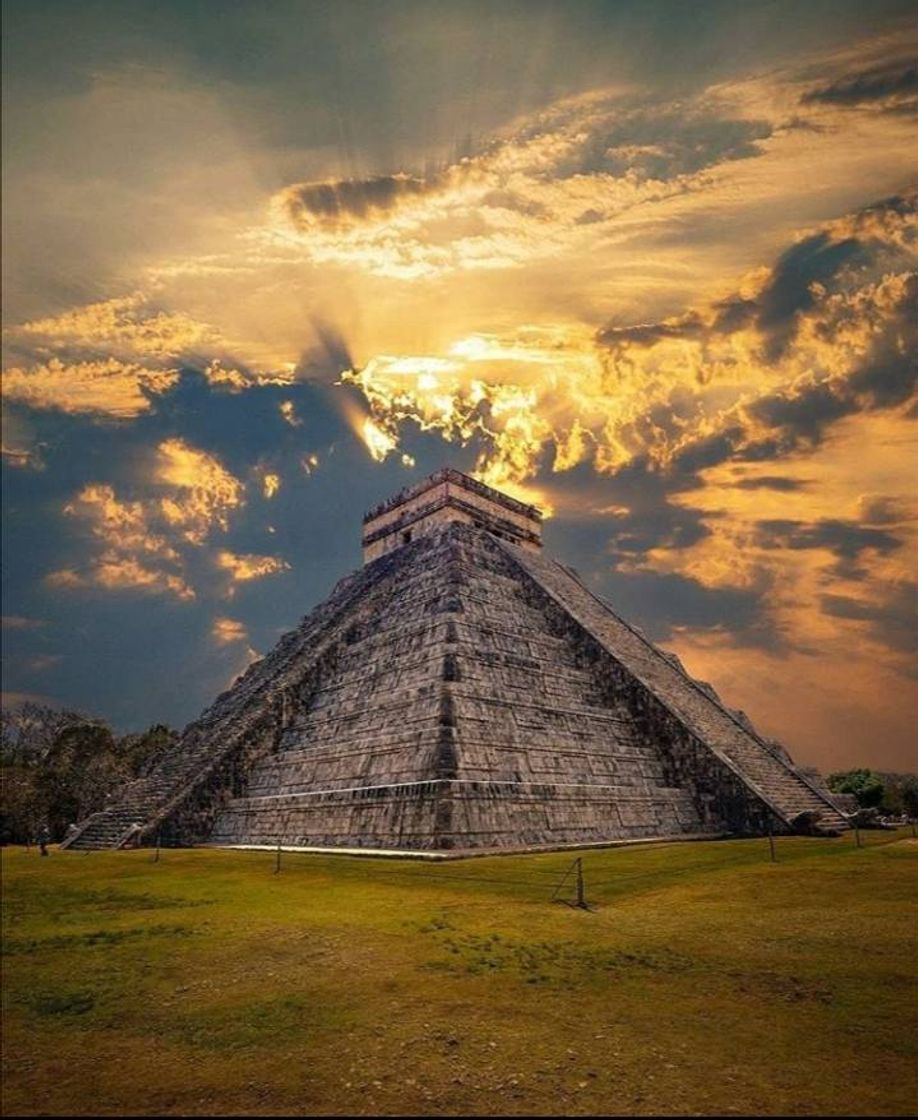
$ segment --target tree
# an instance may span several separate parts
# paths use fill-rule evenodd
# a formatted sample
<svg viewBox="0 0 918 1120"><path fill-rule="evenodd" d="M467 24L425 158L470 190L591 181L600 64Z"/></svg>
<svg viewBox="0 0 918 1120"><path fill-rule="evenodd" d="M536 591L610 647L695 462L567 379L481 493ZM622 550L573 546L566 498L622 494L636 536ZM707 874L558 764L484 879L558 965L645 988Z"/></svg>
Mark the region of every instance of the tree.
<svg viewBox="0 0 918 1120"><path fill-rule="evenodd" d="M144 732L124 735L117 742L118 754L127 770L133 775L142 776L148 774L164 755L174 744L178 737L177 732L163 724L154 724Z"/></svg>
<svg viewBox="0 0 918 1120"><path fill-rule="evenodd" d="M51 749L59 734L69 726L87 722L87 717L73 711L61 710L27 701L20 705L0 708L0 762L3 766L16 765L30 766L40 763Z"/></svg>
<svg viewBox="0 0 918 1120"><path fill-rule="evenodd" d="M866 767L848 771L835 773L829 776L828 783L831 790L841 793L852 794L857 798L858 804L861 808L874 808L879 806L883 799L885 791L885 785L882 778Z"/></svg>
<svg viewBox="0 0 918 1120"><path fill-rule="evenodd" d="M45 820L53 839L60 839L66 834L67 826L103 808L107 795L130 775L126 768L119 764L114 736L107 726L98 722L85 721L65 728L58 735L39 768L35 781L45 808Z"/></svg>
<svg viewBox="0 0 918 1120"><path fill-rule="evenodd" d="M0 796L0 844L28 842L36 836L42 820L42 809L35 786L35 771L20 765L4 765L2 769L2 792Z"/></svg>
<svg viewBox="0 0 918 1120"><path fill-rule="evenodd" d="M2 768L2 791L0 795L0 841L5 842L25 842L35 837L47 821L48 805L46 792L38 778L54 750L55 743L68 729L86 722L86 717L76 712L60 710L30 702L13 707L3 707L0 711L0 764Z"/></svg>
<svg viewBox="0 0 918 1120"><path fill-rule="evenodd" d="M918 777L910 775L901 788L901 798L904 811L910 819L915 820L918 816Z"/></svg>

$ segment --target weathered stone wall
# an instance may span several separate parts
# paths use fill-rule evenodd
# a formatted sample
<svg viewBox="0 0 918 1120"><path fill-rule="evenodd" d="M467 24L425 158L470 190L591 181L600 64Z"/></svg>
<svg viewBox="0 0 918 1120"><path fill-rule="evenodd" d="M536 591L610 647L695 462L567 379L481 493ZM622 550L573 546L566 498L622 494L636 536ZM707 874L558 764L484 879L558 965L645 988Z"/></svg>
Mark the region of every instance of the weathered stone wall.
<svg viewBox="0 0 918 1120"><path fill-rule="evenodd" d="M628 710L645 725L647 739L655 743L669 781L691 791L703 823L745 833L761 833L768 829L787 830L800 814L818 814L828 828L844 828L846 823L835 807L789 761L756 735L749 722L722 705L713 692L694 680L581 585L572 574L554 561L528 553L502 542L496 546L513 561L535 599L558 626L578 628L604 663L611 687L625 697Z"/></svg>
<svg viewBox="0 0 918 1120"><path fill-rule="evenodd" d="M689 794L676 790L637 791L632 787L482 782L443 779L435 781L344 790L317 791L311 794L246 797L227 803L217 820L209 842L222 845L248 844L418 850L461 850L513 848L602 842L608 840L654 836L676 837L701 831Z"/></svg>

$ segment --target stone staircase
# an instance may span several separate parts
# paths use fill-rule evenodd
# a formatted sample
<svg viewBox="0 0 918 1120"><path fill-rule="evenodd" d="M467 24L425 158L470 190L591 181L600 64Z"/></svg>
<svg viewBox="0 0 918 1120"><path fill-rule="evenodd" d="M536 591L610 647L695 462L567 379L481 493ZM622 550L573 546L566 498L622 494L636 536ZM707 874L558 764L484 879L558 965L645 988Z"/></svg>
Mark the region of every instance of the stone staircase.
<svg viewBox="0 0 918 1120"><path fill-rule="evenodd" d="M736 774L790 826L802 814L818 814L820 828L843 832L849 827L846 818L824 794L740 721L739 717L719 702L711 690L696 682L636 630L623 621L571 571L549 557L500 541L499 545L546 593L675 715L711 750L724 760Z"/></svg>
<svg viewBox="0 0 918 1120"><path fill-rule="evenodd" d="M134 826L145 826L182 786L188 770L193 768L192 759L186 760L191 766L181 764L170 758L155 777L138 779L119 790L117 803L92 815L70 836L65 839L61 847L76 849L119 848L128 846L140 830Z"/></svg>
<svg viewBox="0 0 918 1120"><path fill-rule="evenodd" d="M109 807L88 817L60 846L77 850L119 848L142 842L152 842L162 821L201 782L262 723L285 690L297 687L316 661L323 647L323 638L338 617L372 591L388 584L393 568L387 559L346 577L337 584L329 598L306 617L298 628L285 635L266 658L252 664L229 691L223 692L201 717L186 728L180 740L158 764L151 775L133 780L116 792Z"/></svg>

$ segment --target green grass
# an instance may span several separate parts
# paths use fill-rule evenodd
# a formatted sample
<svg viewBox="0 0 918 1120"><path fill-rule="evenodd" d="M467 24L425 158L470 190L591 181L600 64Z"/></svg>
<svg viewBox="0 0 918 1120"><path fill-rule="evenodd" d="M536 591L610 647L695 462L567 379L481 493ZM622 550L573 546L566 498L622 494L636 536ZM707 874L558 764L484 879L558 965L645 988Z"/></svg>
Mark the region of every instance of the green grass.
<svg viewBox="0 0 918 1120"><path fill-rule="evenodd" d="M560 853L435 864L287 854L276 876L273 852L164 851L156 864L148 851L92 854L4 850L4 1106L6 1114L284 1114L690 1113L909 1114L918 1098L918 842L905 832L865 834L861 850L852 840L782 839L773 865L765 841L712 842L582 852L591 913L549 901L570 856Z"/></svg>

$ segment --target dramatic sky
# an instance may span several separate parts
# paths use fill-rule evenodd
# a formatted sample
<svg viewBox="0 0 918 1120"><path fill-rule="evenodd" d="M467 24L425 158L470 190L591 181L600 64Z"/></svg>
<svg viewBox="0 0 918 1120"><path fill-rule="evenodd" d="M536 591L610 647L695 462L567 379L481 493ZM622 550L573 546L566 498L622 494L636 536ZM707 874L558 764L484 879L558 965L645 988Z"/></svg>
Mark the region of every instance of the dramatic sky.
<svg viewBox="0 0 918 1120"><path fill-rule="evenodd" d="M122 729L188 721L359 563L360 516L367 507L445 464L543 505L548 549L806 764L914 769L918 692L915 657L918 20L914 4L876 0L705 2L489 0L221 0L19 0L4 6L4 687L8 698L30 697L103 716Z"/></svg>

